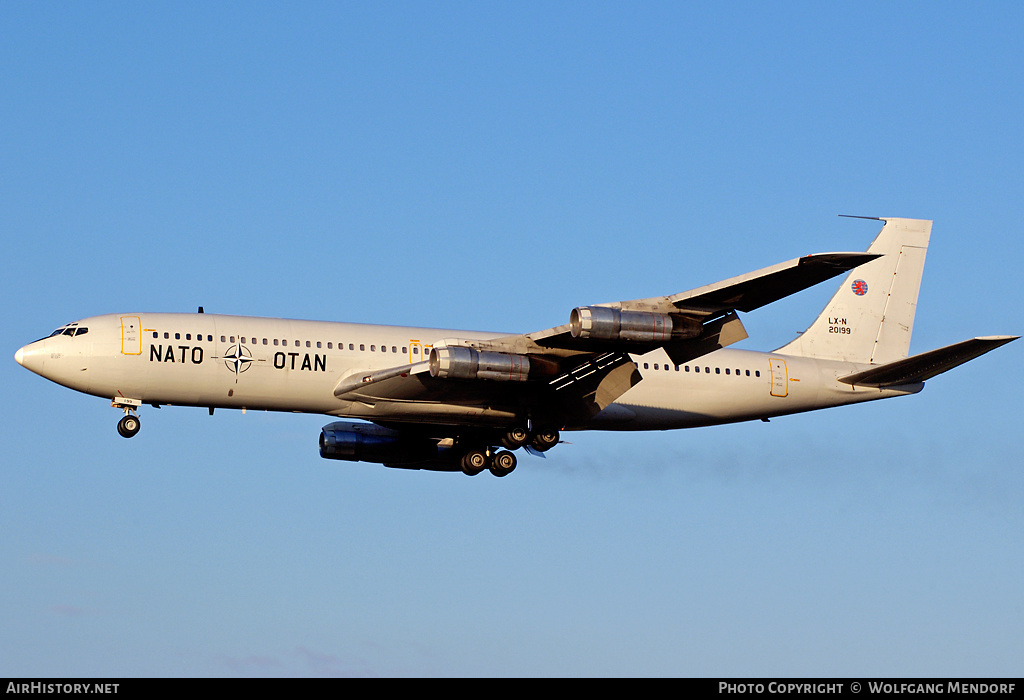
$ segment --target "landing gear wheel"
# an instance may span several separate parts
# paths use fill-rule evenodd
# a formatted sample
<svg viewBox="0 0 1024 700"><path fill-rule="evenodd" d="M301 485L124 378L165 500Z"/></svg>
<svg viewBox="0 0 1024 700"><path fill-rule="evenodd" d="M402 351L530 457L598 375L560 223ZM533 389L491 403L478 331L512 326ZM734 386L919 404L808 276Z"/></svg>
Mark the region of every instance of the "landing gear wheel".
<svg viewBox="0 0 1024 700"><path fill-rule="evenodd" d="M529 433L523 429L515 428L506 432L500 441L503 446L510 450L514 450L526 445L530 438Z"/></svg>
<svg viewBox="0 0 1024 700"><path fill-rule="evenodd" d="M467 452L463 457L461 461L461 468L464 473L469 476L474 476L480 473L483 469L487 467L488 459L486 452L483 450L474 449Z"/></svg>
<svg viewBox="0 0 1024 700"><path fill-rule="evenodd" d="M131 438L139 432L141 426L138 417L132 414L127 414L118 422L117 427L118 433L125 438Z"/></svg>
<svg viewBox="0 0 1024 700"><path fill-rule="evenodd" d="M493 475L497 477L502 477L506 476L516 468L517 462L517 457L511 452L503 451L496 454L493 458L490 466L490 470Z"/></svg>
<svg viewBox="0 0 1024 700"><path fill-rule="evenodd" d="M531 447L539 452L546 452L559 443L559 433L555 430L546 431L538 432L534 434L530 443Z"/></svg>

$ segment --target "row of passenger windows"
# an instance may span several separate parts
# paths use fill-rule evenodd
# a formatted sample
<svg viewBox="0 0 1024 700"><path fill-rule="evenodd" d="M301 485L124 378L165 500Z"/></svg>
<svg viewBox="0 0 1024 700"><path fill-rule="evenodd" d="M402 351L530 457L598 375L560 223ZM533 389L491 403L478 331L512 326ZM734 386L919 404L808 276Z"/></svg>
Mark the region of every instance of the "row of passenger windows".
<svg viewBox="0 0 1024 700"><path fill-rule="evenodd" d="M314 347L314 342L309 340L303 341L298 340L258 338L247 336L242 336L237 339L240 344L264 345L304 347L310 348ZM330 350L335 348L334 342L315 341L315 347L322 350L325 346ZM221 343L236 343L236 336L223 336L219 338ZM379 352L389 353L389 345L379 345ZM420 355L420 347L413 345L411 354ZM390 352L395 354L399 352L398 346L391 345ZM192 340L194 336L190 333L184 333L184 340ZM369 351L378 352L378 345L370 344ZM358 344L358 351L367 351L366 344ZM173 333L173 339L182 340L182 333ZM203 334L195 334L195 340L201 342L204 338ZM336 344L338 350L345 350L345 344L340 342ZM356 344L348 343L348 350L356 351ZM172 334L168 332L163 332L163 339L170 339ZM400 349L403 354L408 354L409 348L404 346ZM213 336L208 334L204 339L209 342L213 342ZM159 332L153 331L153 338L157 340L160 336Z"/></svg>
<svg viewBox="0 0 1024 700"><path fill-rule="evenodd" d="M728 368L724 368L724 374L727 375L735 374L735 376L751 376L751 369L744 370ZM653 363L653 369L656 370L662 369L669 372L673 368L668 364L660 365L660 363ZM682 371L687 372L691 372L691 366L687 365L674 365L674 370L678 372L682 366ZM702 370L700 366L694 364L692 372L701 373ZM714 374L723 374L722 367L714 367ZM702 373L712 374L712 368L705 366ZM646 361L643 365L644 369L652 369ZM755 370L753 376L760 377L760 370Z"/></svg>

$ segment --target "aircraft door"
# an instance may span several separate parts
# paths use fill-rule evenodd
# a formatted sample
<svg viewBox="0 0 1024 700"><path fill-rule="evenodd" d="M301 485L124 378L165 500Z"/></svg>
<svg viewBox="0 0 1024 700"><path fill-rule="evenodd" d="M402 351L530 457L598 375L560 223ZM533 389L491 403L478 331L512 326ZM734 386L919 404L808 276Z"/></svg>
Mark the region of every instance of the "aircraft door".
<svg viewBox="0 0 1024 700"><path fill-rule="evenodd" d="M781 359L770 358L771 380L771 395L778 397L786 397L788 394L788 373L785 361Z"/></svg>
<svg viewBox="0 0 1024 700"><path fill-rule="evenodd" d="M127 355L140 355L142 351L141 322L140 317L136 316L122 316L121 320L122 348L121 353Z"/></svg>

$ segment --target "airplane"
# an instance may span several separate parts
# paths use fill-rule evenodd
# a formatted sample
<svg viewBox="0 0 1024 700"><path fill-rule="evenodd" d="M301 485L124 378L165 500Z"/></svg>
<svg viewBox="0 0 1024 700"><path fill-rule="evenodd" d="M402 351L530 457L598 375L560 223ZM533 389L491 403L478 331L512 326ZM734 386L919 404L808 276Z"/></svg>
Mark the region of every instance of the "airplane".
<svg viewBox="0 0 1024 700"><path fill-rule="evenodd" d="M133 313L101 315L69 323L16 351L15 360L27 369L70 389L105 398L124 413L116 428L128 439L141 429L137 411L142 404L227 408L326 414L341 419L322 427L318 445L322 458L377 463L391 467L505 476L517 467L517 448L541 456L560 442L564 430L636 431L678 429L747 421L917 393L929 379L1020 337L1015 335L978 337L912 356L907 356L932 222L918 219L859 217L881 221L883 227L866 252L809 255L679 294L573 308L567 324L533 333L516 334L236 316L199 313ZM773 353L728 348L748 336L738 316L846 272L847 277L810 328Z"/></svg>

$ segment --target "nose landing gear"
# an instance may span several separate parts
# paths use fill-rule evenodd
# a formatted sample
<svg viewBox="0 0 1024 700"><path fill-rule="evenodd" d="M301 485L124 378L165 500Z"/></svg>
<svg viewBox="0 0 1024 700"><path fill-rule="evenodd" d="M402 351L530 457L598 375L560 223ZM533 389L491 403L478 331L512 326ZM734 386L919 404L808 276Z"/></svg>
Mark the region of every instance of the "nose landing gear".
<svg viewBox="0 0 1024 700"><path fill-rule="evenodd" d="M138 417L131 413L126 413L126 415L118 422L117 427L118 432L122 437L129 438L137 434L140 429L140 422Z"/></svg>
<svg viewBox="0 0 1024 700"><path fill-rule="evenodd" d="M117 423L117 430L120 435L125 438L130 438L136 435L139 431L141 427L140 421L136 413L136 409L141 405L141 400L129 399L119 397L112 400L111 406L122 409L126 415Z"/></svg>

